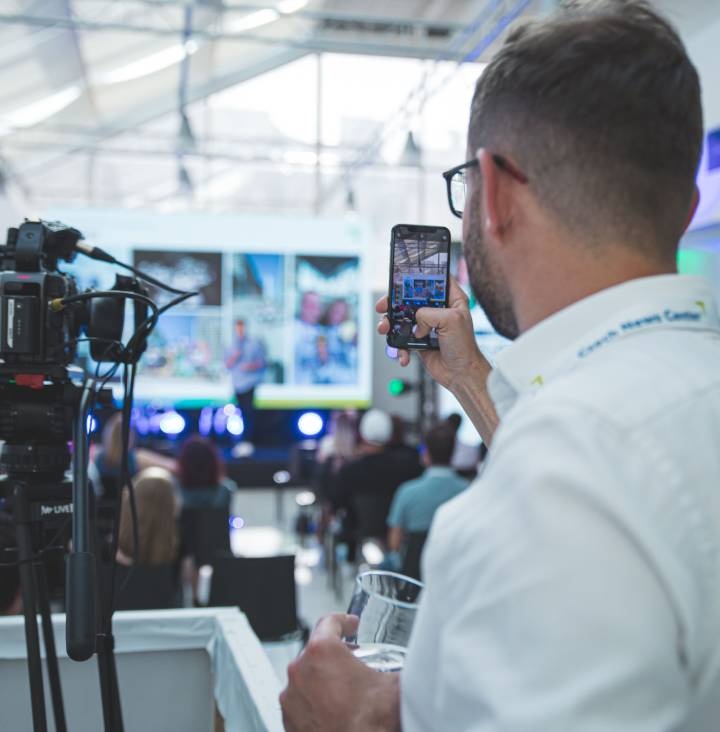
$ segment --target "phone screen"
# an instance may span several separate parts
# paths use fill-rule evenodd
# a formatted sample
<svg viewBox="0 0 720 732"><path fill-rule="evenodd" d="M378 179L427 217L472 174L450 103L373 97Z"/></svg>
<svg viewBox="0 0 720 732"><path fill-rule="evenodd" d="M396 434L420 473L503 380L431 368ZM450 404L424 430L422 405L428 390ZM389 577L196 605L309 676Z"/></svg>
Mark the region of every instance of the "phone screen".
<svg viewBox="0 0 720 732"><path fill-rule="evenodd" d="M435 332L424 338L415 337L413 331L416 321L416 310L426 307L447 308L450 249L450 231L444 227L416 226L405 225L393 227L391 243L391 265L389 295L390 307L388 315L391 325L387 340L389 345L396 348L432 349L438 347Z"/></svg>

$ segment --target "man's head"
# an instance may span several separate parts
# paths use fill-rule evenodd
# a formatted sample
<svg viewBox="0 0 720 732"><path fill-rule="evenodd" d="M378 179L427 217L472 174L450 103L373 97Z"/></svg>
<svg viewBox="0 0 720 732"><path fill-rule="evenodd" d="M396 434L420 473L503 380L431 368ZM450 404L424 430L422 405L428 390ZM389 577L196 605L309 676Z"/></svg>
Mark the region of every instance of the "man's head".
<svg viewBox="0 0 720 732"><path fill-rule="evenodd" d="M237 319L235 322L235 333L237 338L241 339L245 337L246 333L246 325L245 320L241 319Z"/></svg>
<svg viewBox="0 0 720 732"><path fill-rule="evenodd" d="M608 245L666 269L673 269L678 242L694 206L695 178L702 142L702 117L699 78L677 34L647 3L640 0L593 0L568 3L552 18L526 24L511 33L478 82L472 106L468 138L469 160L481 149L480 166L468 171L468 195L464 218L465 249L473 289L495 328L513 338L518 332L511 268L533 267L533 259L543 255L544 238L564 239L605 267ZM499 155L525 174L526 184L503 168ZM518 255L511 265L508 261L508 243Z"/></svg>
<svg viewBox="0 0 720 732"><path fill-rule="evenodd" d="M427 465L446 466L450 465L455 446L456 435L456 431L451 423L446 421L437 424L428 430L425 436L425 445L424 458Z"/></svg>
<svg viewBox="0 0 720 732"><path fill-rule="evenodd" d="M303 322L313 325L319 324L322 313L322 304L320 296L314 292L305 292L302 297L300 309L300 318Z"/></svg>

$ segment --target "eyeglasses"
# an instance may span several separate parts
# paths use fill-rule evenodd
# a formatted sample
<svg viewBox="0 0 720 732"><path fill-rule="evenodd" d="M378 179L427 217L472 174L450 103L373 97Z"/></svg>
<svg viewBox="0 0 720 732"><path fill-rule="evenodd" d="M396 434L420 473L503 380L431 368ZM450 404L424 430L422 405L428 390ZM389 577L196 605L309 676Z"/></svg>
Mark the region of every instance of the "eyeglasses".
<svg viewBox="0 0 720 732"><path fill-rule="evenodd" d="M448 201L452 213L459 218L463 217L467 194L467 170L479 166L479 159L474 159L443 173L447 186ZM492 160L500 169L508 173L521 184L528 184L528 178L520 169L500 155L492 154Z"/></svg>

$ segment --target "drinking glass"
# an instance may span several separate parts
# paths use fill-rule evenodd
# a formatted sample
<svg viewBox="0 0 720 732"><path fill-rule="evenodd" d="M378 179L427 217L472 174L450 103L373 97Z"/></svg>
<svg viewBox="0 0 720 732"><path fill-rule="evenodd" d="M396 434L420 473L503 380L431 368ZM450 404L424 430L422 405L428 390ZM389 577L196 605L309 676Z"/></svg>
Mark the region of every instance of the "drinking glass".
<svg viewBox="0 0 720 732"><path fill-rule="evenodd" d="M357 577L355 590L347 612L360 618L355 635L344 638L357 658L376 670L389 672L402 670L412 627L417 613L419 596L424 585L415 579L391 572L374 570L362 573Z"/></svg>

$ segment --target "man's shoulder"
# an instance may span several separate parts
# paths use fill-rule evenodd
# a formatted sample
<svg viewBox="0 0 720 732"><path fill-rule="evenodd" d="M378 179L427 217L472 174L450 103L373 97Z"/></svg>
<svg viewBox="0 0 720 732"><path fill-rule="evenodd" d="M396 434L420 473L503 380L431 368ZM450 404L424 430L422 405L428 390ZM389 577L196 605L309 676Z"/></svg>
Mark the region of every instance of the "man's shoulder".
<svg viewBox="0 0 720 732"><path fill-rule="evenodd" d="M409 500L423 491L425 486L424 476L408 480L400 484L397 490L396 495L403 500Z"/></svg>
<svg viewBox="0 0 720 732"><path fill-rule="evenodd" d="M696 334L672 334L660 332L642 337L628 338L584 359L579 359L572 368L550 379L520 406L534 411L560 404L601 417L614 424L628 426L639 423L651 416L678 403L702 400L702 393L720 387L720 371L714 365L720 357L720 339L711 337L703 339Z"/></svg>

